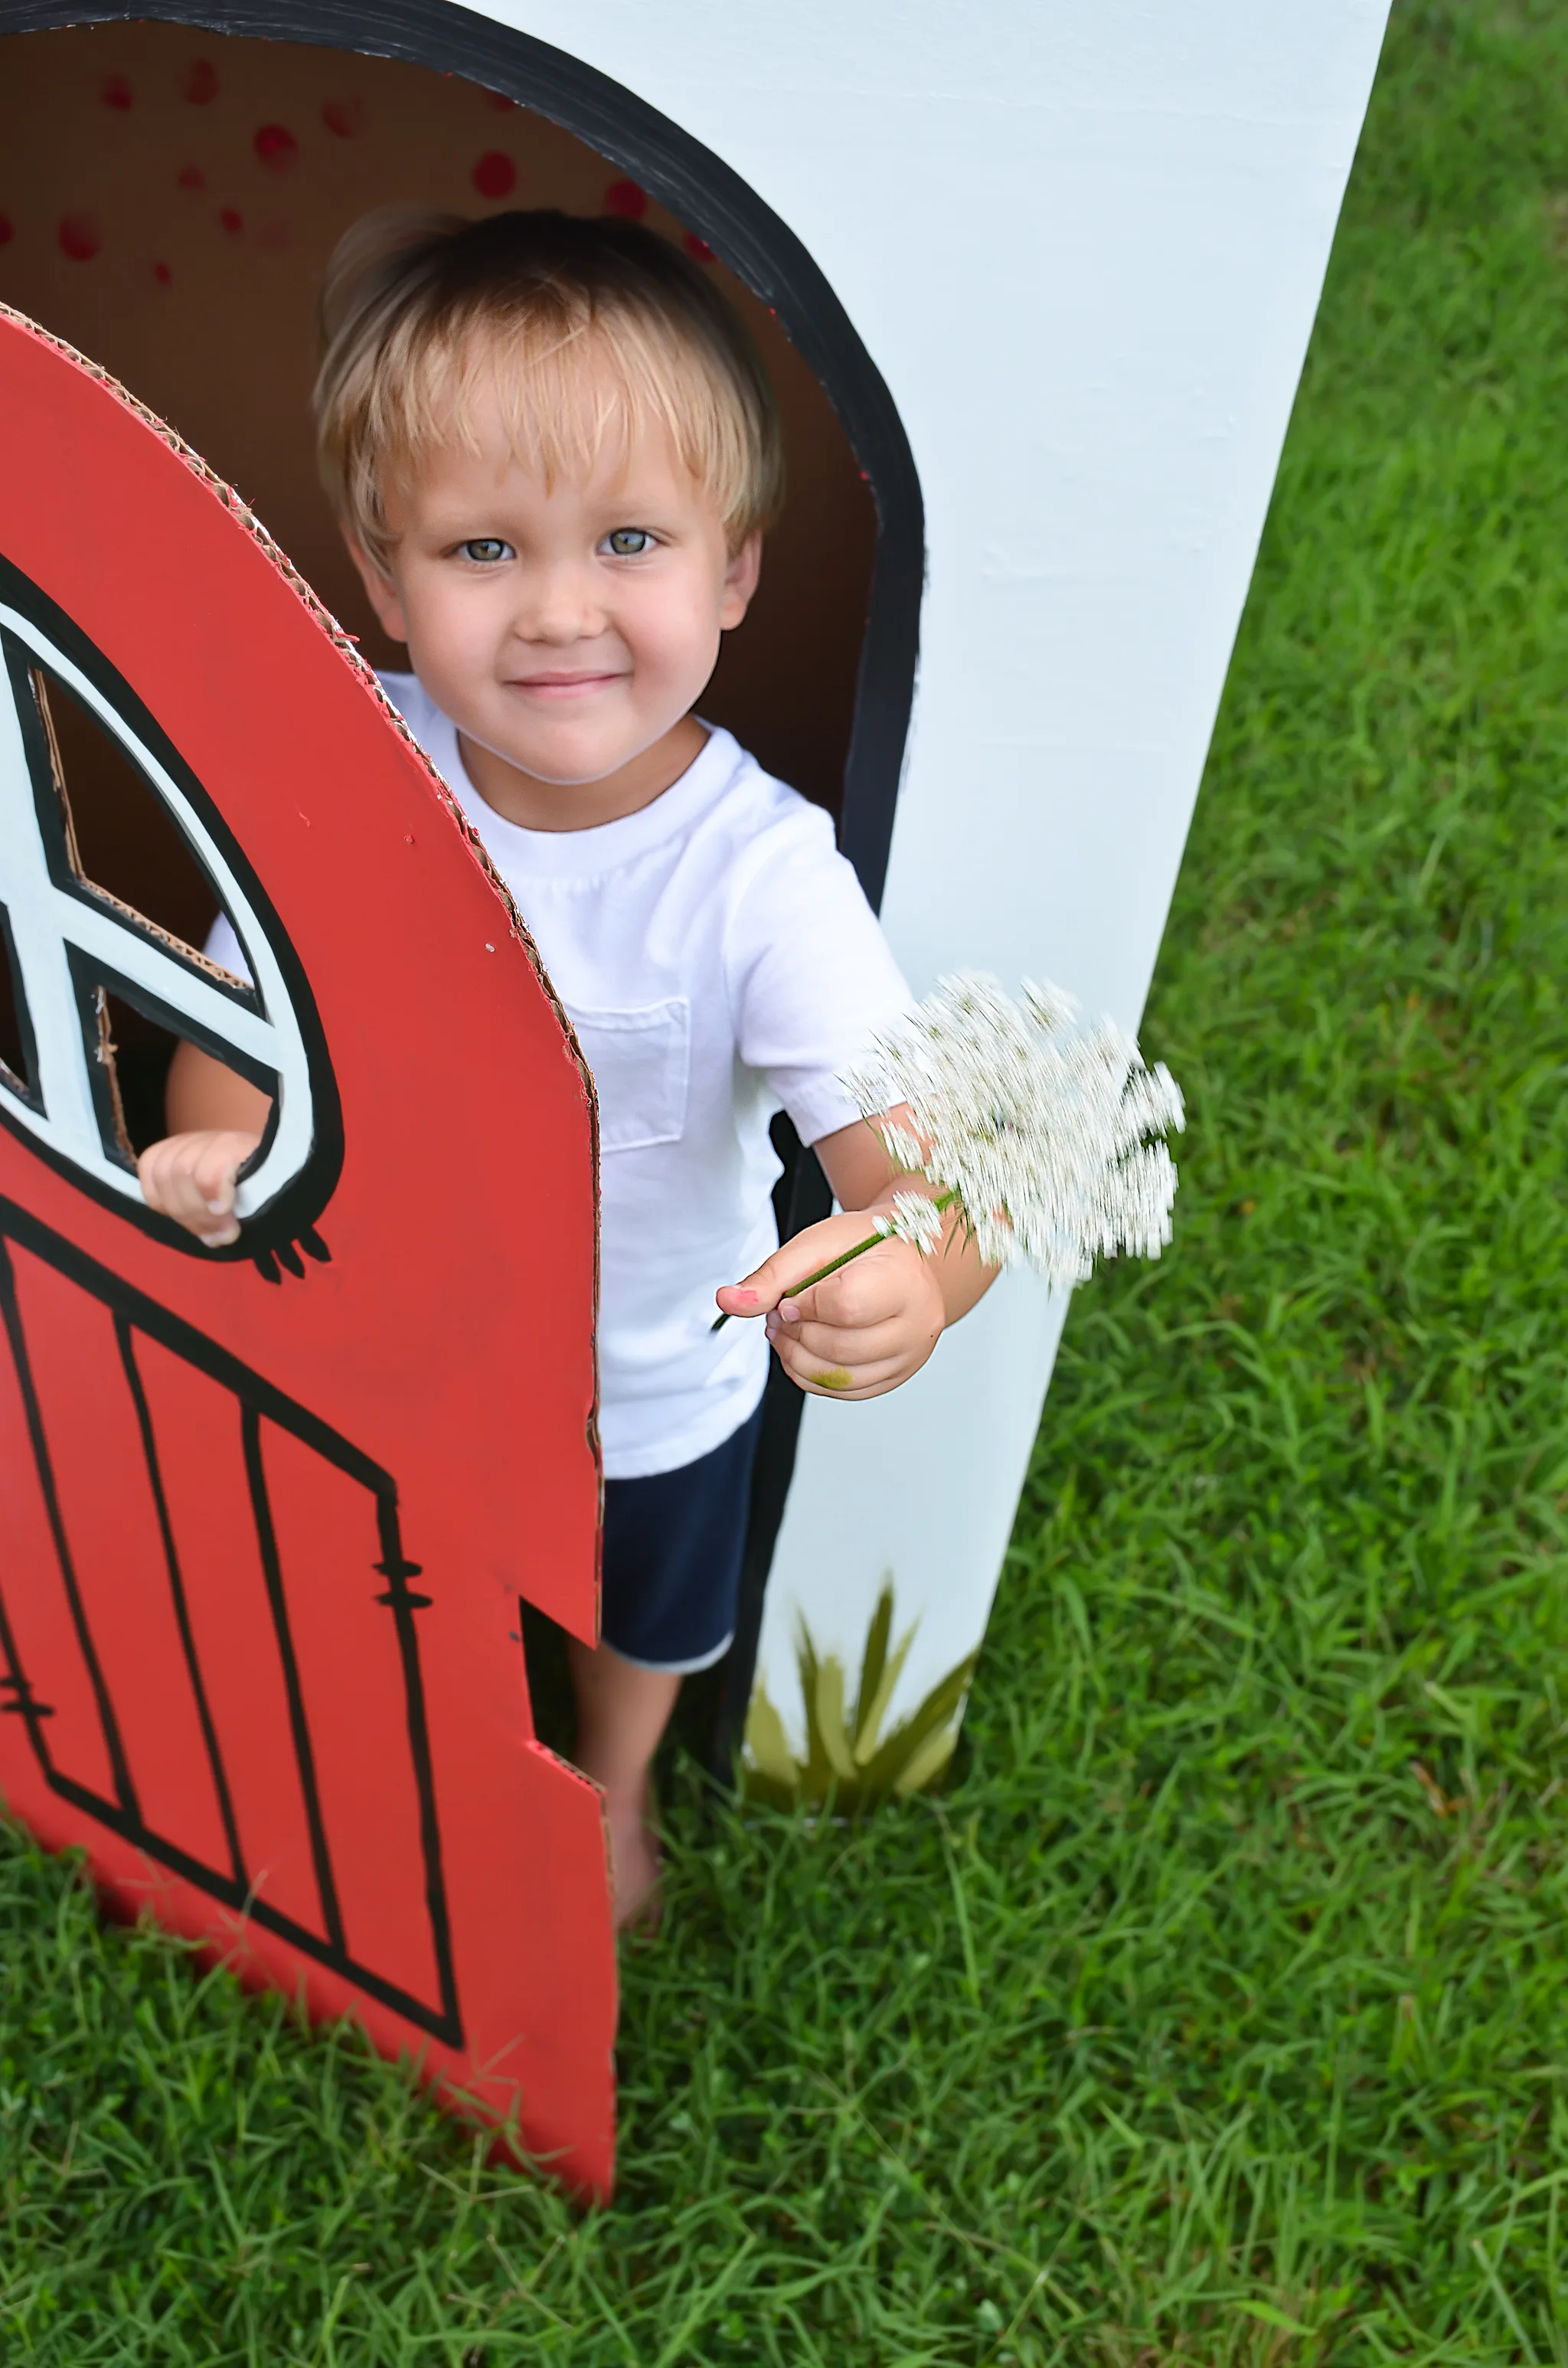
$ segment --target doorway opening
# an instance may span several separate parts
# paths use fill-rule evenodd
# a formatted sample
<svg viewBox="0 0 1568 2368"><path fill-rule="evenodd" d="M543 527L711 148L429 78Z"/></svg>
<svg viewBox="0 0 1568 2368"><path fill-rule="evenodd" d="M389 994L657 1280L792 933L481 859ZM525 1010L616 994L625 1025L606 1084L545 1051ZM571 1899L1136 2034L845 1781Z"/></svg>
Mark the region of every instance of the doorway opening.
<svg viewBox="0 0 1568 2368"><path fill-rule="evenodd" d="M746 628L730 638L702 707L767 766L829 811L873 904L880 902L914 683L924 551L919 481L892 400L838 301L796 235L722 161L631 92L563 52L442 0L256 0L242 12L215 0L153 0L156 17L88 0L93 21L61 28L49 0L0 0L0 297L105 366L239 490L373 664L397 665L401 653L381 637L315 483L308 407L316 293L327 254L347 225L374 205L413 199L473 216L530 204L632 216L684 246L715 275L752 331L778 390L790 487ZM697 1713L716 1763L729 1765L744 1724L766 1577L790 1479L801 1401L776 1374L759 1462L741 1631ZM90 749L76 759L72 795L84 836L116 840L116 894L151 913L174 894L154 837L125 833L112 769L95 778ZM826 1184L784 1127L779 1215L786 1233L826 1212ZM197 916L181 890L179 936L199 945Z"/></svg>

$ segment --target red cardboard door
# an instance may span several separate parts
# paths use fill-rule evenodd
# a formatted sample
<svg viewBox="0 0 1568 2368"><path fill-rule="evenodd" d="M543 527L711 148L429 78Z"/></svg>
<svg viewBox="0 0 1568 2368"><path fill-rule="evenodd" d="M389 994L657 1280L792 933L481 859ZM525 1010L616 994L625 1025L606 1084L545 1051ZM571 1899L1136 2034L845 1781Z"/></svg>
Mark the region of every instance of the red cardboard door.
<svg viewBox="0 0 1568 2368"><path fill-rule="evenodd" d="M462 819L357 657L233 493L111 382L21 318L0 311L0 941L17 1015L0 1081L0 1782L8 1805L47 1845L81 1844L105 1890L331 2015L353 2011L387 2053L405 2051L578 2187L603 2192L612 2172L614 1962L602 1822L596 1790L533 1740L520 1643L519 1598L595 1638L599 1484L595 1420L595 1121L591 1084L525 932ZM274 1122L242 1190L240 1243L215 1255L144 1209L123 1124L107 1016L116 1000L220 1056L275 1095ZM74 831L51 705L69 699L110 736L174 825L244 944L252 979L235 979L94 882Z"/></svg>

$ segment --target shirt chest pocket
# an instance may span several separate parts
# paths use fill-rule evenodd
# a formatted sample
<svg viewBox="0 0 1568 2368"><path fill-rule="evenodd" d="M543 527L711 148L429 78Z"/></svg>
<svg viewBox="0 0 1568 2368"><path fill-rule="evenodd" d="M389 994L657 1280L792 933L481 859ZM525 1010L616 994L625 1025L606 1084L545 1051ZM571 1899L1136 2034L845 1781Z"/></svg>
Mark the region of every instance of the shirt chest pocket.
<svg viewBox="0 0 1568 2368"><path fill-rule="evenodd" d="M690 1006L683 996L638 1008L615 1010L569 1008L574 1028L593 1075L599 1105L600 1147L605 1154L679 1142L686 1124L690 1053Z"/></svg>

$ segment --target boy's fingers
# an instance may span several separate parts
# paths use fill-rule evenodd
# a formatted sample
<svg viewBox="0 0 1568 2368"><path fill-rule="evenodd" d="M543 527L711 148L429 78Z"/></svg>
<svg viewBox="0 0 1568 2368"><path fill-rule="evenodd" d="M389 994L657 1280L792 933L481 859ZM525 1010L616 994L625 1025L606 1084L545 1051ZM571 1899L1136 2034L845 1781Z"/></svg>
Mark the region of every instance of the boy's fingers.
<svg viewBox="0 0 1568 2368"><path fill-rule="evenodd" d="M830 1306L834 1317L856 1321L873 1320L897 1303L889 1297L882 1242L803 1292L796 1288L806 1277L866 1241L870 1227L863 1212L848 1212L823 1221L784 1245L738 1284L724 1287L716 1295L719 1305L729 1315L766 1315L786 1304L808 1321L824 1309L816 1292L831 1289L839 1304Z"/></svg>
<svg viewBox="0 0 1568 2368"><path fill-rule="evenodd" d="M769 1312L771 1304L761 1297L753 1278L748 1278L745 1284L722 1286L715 1293L716 1304L722 1312L731 1316L754 1316Z"/></svg>
<svg viewBox="0 0 1568 2368"><path fill-rule="evenodd" d="M895 1316L872 1326L849 1327L816 1323L788 1324L779 1313L768 1320L768 1337L783 1360L791 1367L801 1359L858 1367L896 1355L910 1338L910 1326Z"/></svg>
<svg viewBox="0 0 1568 2368"><path fill-rule="evenodd" d="M212 1137L197 1162L197 1178L210 1207L225 1212L233 1208L236 1195L239 1168L257 1147L258 1137L235 1132L224 1132Z"/></svg>
<svg viewBox="0 0 1568 2368"><path fill-rule="evenodd" d="M791 1326L817 1324L860 1330L869 1329L900 1314L907 1295L898 1273L872 1251L855 1262L853 1269L842 1269L804 1292L788 1292L778 1302L778 1317Z"/></svg>
<svg viewBox="0 0 1568 2368"><path fill-rule="evenodd" d="M792 1329L814 1325L867 1333L888 1322L905 1317L926 1303L929 1278L915 1261L919 1255L897 1242L880 1247L802 1292L789 1292L779 1301L775 1319Z"/></svg>
<svg viewBox="0 0 1568 2368"><path fill-rule="evenodd" d="M819 1381L822 1370L849 1374L849 1387L864 1386L869 1377L895 1370L905 1374L923 1363L936 1342L896 1322L864 1332L840 1332L819 1326L807 1327L803 1338L786 1327L770 1325L769 1336L772 1348L790 1377L802 1383Z"/></svg>
<svg viewBox="0 0 1568 2368"><path fill-rule="evenodd" d="M821 1360L809 1360L799 1369L787 1367L792 1381L806 1394L852 1401L882 1394L904 1379L910 1369L906 1360L895 1359L847 1367Z"/></svg>
<svg viewBox="0 0 1568 2368"><path fill-rule="evenodd" d="M220 1246L238 1237L238 1221L231 1212L214 1212L194 1180L187 1176L180 1179L178 1189L165 1193L161 1201L162 1212L199 1236L207 1246Z"/></svg>
<svg viewBox="0 0 1568 2368"><path fill-rule="evenodd" d="M717 1304L723 1312L733 1316L756 1316L770 1313L784 1287L782 1280L772 1271L778 1261L776 1255L737 1283L720 1288L715 1294Z"/></svg>
<svg viewBox="0 0 1568 2368"><path fill-rule="evenodd" d="M143 1155L139 1164L139 1178L148 1203L164 1214L180 1216L185 1192L186 1180L176 1162L169 1156L169 1145L159 1144Z"/></svg>
<svg viewBox="0 0 1568 2368"><path fill-rule="evenodd" d="M731 1315L753 1316L771 1313L793 1284L865 1236L867 1228L865 1218L851 1214L827 1220L778 1249L756 1269L735 1284L722 1287L715 1295L719 1307Z"/></svg>
<svg viewBox="0 0 1568 2368"><path fill-rule="evenodd" d="M215 1214L226 1214L233 1211L235 1194L237 1171L240 1161L236 1156L215 1151L198 1163L192 1180L208 1211Z"/></svg>
<svg viewBox="0 0 1568 2368"><path fill-rule="evenodd" d="M240 1224L234 1210L238 1168L256 1144L254 1137L226 1131L205 1136L171 1137L150 1147L138 1162L139 1180L149 1205L193 1233L206 1247L226 1247L240 1237Z"/></svg>

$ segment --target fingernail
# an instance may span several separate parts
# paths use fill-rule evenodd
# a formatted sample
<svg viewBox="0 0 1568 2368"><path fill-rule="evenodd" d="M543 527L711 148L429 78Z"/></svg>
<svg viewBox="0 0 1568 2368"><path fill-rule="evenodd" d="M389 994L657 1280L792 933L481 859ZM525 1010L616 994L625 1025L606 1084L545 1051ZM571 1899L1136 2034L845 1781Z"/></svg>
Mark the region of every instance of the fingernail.
<svg viewBox="0 0 1568 2368"><path fill-rule="evenodd" d="M783 1321L788 1324L798 1324L801 1320L801 1310L798 1304L790 1300L780 1304L778 1313Z"/></svg>
<svg viewBox="0 0 1568 2368"><path fill-rule="evenodd" d="M226 1246L237 1237L237 1229L217 1233L203 1234L199 1237L206 1247L222 1247Z"/></svg>
<svg viewBox="0 0 1568 2368"><path fill-rule="evenodd" d="M227 1203L222 1201L209 1201L204 1203L209 1211L214 1214L222 1215L227 1213Z"/></svg>
<svg viewBox="0 0 1568 2368"><path fill-rule="evenodd" d="M748 1304L756 1304L759 1296L757 1291L734 1287L733 1295L742 1302Z"/></svg>

